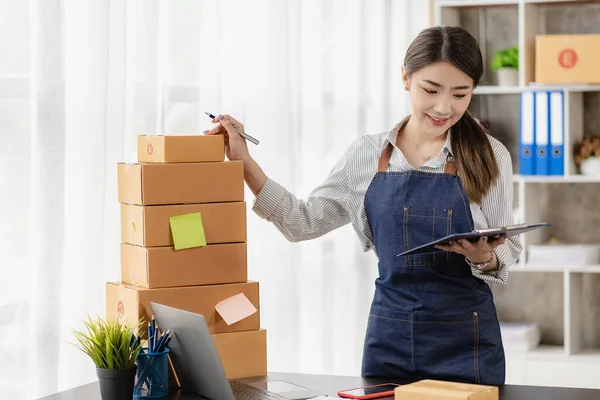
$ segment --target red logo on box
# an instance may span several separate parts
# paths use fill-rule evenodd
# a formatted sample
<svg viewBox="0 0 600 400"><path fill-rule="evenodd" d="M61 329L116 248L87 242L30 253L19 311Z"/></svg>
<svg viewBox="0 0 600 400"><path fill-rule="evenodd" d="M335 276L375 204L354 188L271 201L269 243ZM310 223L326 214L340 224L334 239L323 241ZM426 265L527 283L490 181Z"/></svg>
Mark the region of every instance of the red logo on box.
<svg viewBox="0 0 600 400"><path fill-rule="evenodd" d="M124 315L124 305L122 301L119 301L117 307L118 314L121 319Z"/></svg>
<svg viewBox="0 0 600 400"><path fill-rule="evenodd" d="M148 144L147 147L147 153L150 155L154 154L153 153L153 148L152 144Z"/></svg>
<svg viewBox="0 0 600 400"><path fill-rule="evenodd" d="M578 59L577 54L574 50L570 49L566 49L562 51L561 51L558 58L559 64L564 68L571 68L576 65Z"/></svg>

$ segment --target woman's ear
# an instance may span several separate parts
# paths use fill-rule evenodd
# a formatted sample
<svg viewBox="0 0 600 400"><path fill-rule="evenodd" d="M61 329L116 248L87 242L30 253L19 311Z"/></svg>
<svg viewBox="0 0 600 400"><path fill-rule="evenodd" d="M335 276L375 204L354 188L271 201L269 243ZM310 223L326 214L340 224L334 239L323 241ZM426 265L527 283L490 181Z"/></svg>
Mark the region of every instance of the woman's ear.
<svg viewBox="0 0 600 400"><path fill-rule="evenodd" d="M408 75L406 69L405 65L402 65L402 80L405 90L407 91L409 90L409 86L410 84Z"/></svg>

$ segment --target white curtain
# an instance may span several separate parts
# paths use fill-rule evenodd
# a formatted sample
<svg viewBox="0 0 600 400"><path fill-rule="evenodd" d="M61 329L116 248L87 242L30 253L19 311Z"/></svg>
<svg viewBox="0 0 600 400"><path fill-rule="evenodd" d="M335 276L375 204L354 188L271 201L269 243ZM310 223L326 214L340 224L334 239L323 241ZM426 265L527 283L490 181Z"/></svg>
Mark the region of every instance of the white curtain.
<svg viewBox="0 0 600 400"><path fill-rule="evenodd" d="M260 146L250 145L253 155L271 177L303 198L321 181L348 145L360 135L386 130L409 112L408 99L400 83L400 67L408 42L430 22L429 2L419 0L36 0L24 1L0 0L0 339L0 398L35 398L96 379L92 362L72 346L72 328L79 328L86 314L104 314L104 282L119 280L119 206L117 200L116 163L135 160L137 134L198 134L212 125L203 112L229 113L244 122L248 132L261 140ZM268 330L268 368L274 371L359 375L366 322L377 269L374 253L363 254L350 225L310 242L288 243L276 229L250 212L253 196L247 190L249 279L260 281L262 327Z"/></svg>

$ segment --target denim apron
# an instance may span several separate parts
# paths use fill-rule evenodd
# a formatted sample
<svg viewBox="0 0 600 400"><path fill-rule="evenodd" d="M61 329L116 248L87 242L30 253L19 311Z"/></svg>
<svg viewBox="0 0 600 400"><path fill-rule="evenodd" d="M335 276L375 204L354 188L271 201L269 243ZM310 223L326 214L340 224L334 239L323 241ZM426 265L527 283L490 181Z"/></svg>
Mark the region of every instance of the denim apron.
<svg viewBox="0 0 600 400"><path fill-rule="evenodd" d="M474 226L467 196L456 171L456 164L448 158L445 173L428 173L415 170L403 172L386 172L393 149L390 142L381 154L378 171L365 194L365 209L379 259L379 273L370 312L364 348L362 376L392 377L408 381L434 379L495 385L503 384L505 380L505 357L498 320L491 290L484 281L473 276L462 255L441 251L398 257L399 253L451 233L470 231Z"/></svg>

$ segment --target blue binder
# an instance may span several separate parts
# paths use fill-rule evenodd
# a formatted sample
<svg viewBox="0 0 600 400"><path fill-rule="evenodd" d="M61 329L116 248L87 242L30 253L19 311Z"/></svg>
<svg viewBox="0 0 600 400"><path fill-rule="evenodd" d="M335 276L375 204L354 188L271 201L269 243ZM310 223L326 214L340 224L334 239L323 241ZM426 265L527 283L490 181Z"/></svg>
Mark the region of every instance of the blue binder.
<svg viewBox="0 0 600 400"><path fill-rule="evenodd" d="M535 128L535 99L534 92L529 91L521 92L520 105L519 150L519 173L522 175L535 175L534 152Z"/></svg>
<svg viewBox="0 0 600 400"><path fill-rule="evenodd" d="M535 93L535 175L550 175L550 160L549 156L550 148L549 144L550 126L550 97L549 92L543 91L539 91Z"/></svg>
<svg viewBox="0 0 600 400"><path fill-rule="evenodd" d="M564 101L564 95L562 91L554 91L550 93L550 171L550 175L564 175Z"/></svg>

